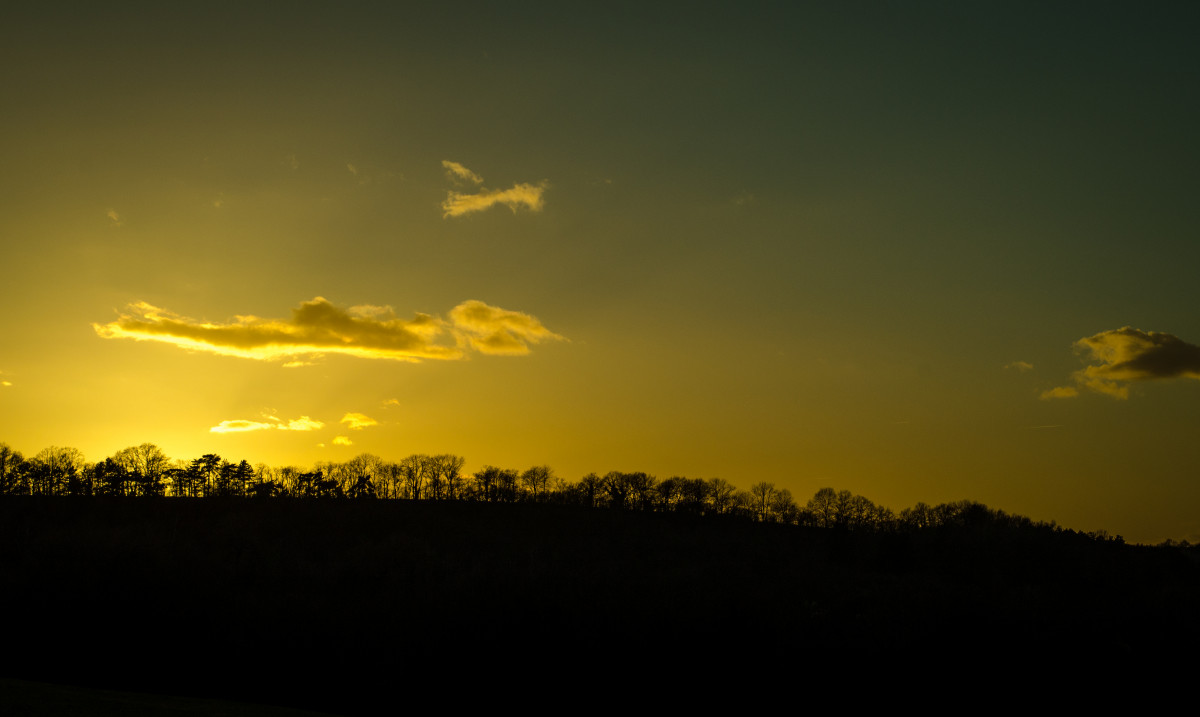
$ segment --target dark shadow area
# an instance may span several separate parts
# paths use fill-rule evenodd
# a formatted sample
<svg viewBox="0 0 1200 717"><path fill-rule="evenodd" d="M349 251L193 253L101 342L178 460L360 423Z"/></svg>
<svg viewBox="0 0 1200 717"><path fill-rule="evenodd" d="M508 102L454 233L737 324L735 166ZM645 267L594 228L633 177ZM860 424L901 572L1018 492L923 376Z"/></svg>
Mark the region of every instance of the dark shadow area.
<svg viewBox="0 0 1200 717"><path fill-rule="evenodd" d="M614 697L636 684L701 685L771 672L809 675L851 662L1029 658L1045 646L1109 654L1158 647L1165 634L1183 642L1199 636L1200 571L1195 548L1132 546L1041 526L1007 523L991 511L921 531L872 532L761 523L725 517L590 509L557 505L453 502L11 497L0 499L0 578L5 636L0 674L8 677L124 690L243 701L349 714L372 714L420 694L438 694L460 706L551 689Z"/></svg>

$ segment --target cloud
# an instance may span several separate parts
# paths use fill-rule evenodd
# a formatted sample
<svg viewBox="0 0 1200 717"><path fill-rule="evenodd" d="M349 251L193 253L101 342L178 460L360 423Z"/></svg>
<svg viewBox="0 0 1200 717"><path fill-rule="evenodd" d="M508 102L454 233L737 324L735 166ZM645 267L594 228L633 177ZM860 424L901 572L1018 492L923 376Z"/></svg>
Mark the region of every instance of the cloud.
<svg viewBox="0 0 1200 717"><path fill-rule="evenodd" d="M13 385L12 382L5 380L1 381L0 382L0 386L6 387L10 387Z"/></svg>
<svg viewBox="0 0 1200 717"><path fill-rule="evenodd" d="M114 209L109 209L106 213L106 215L110 220L112 222L111 227L119 227L123 225L120 215Z"/></svg>
<svg viewBox="0 0 1200 717"><path fill-rule="evenodd" d="M320 429L324 426L323 422L311 419L305 415L287 422L285 425L281 424L279 430L304 431L312 431Z"/></svg>
<svg viewBox="0 0 1200 717"><path fill-rule="evenodd" d="M1184 378L1200 379L1200 346L1192 345L1170 334L1137 329L1127 326L1081 339L1075 343L1076 352L1088 354L1087 361L1095 362L1074 373L1072 378L1077 387L1121 399L1128 398L1129 383L1157 379ZM1070 397L1078 394L1076 387L1064 386L1045 392L1041 397Z"/></svg>
<svg viewBox="0 0 1200 717"><path fill-rule="evenodd" d="M543 182L536 185L522 183L505 190L485 190L477 194L464 194L452 191L448 192L447 199L443 202L444 218L455 217L488 209L498 204L505 204L515 213L520 206L524 206L534 212L540 212L544 205L542 194L548 185Z"/></svg>
<svg viewBox="0 0 1200 717"><path fill-rule="evenodd" d="M210 428L210 432L219 433L247 432L251 431L272 429L276 428L276 424L272 423L251 421L247 420L226 420L217 425Z"/></svg>
<svg viewBox="0 0 1200 717"><path fill-rule="evenodd" d="M349 429L354 430L360 430L372 426L378 425L378 421L361 413L346 413L342 418L340 422L346 424Z"/></svg>
<svg viewBox="0 0 1200 717"><path fill-rule="evenodd" d="M335 445L342 445L346 446L353 445L353 441L349 438L345 436L336 436L332 442Z"/></svg>
<svg viewBox="0 0 1200 717"><path fill-rule="evenodd" d="M450 312L450 318L460 338L477 351L487 354L523 355L529 353L529 344L547 340L564 340L563 337L548 330L535 318L527 314L493 307L480 301L472 300L462 303Z"/></svg>
<svg viewBox="0 0 1200 717"><path fill-rule="evenodd" d="M1041 400L1047 400L1059 398L1070 398L1078 396L1078 391L1075 387L1065 386L1063 387L1058 387L1044 391L1040 395Z"/></svg>
<svg viewBox="0 0 1200 717"><path fill-rule="evenodd" d="M266 319L253 316L235 316L231 322L217 323L195 320L143 302L132 304L113 322L92 325L101 338L164 342L184 349L258 360L285 360L288 367L302 365L305 359L332 353L365 358L417 362L423 359L460 360L466 357L465 347L487 354L528 354L528 344L561 337L547 330L536 318L523 313L501 309L476 300L465 301L450 312L451 321L418 312L412 319L398 319L391 307L369 305L341 308L319 296L293 309L291 319Z"/></svg>
<svg viewBox="0 0 1200 717"><path fill-rule="evenodd" d="M451 190L442 204L443 218L455 217L488 209L499 204L507 206L515 213L522 206L534 212L540 212L544 205L543 194L549 185L545 180L536 184L518 183L507 189L501 190L489 190L482 187L483 178L458 163L443 159L442 165L446 170L447 177L457 184L468 182L479 187L479 192L471 194Z"/></svg>
<svg viewBox="0 0 1200 717"><path fill-rule="evenodd" d="M1022 373L1033 370L1034 367L1031 363L1023 361L1014 361L1004 366L1004 369L1009 370L1015 370Z"/></svg>
<svg viewBox="0 0 1200 717"><path fill-rule="evenodd" d="M285 422L275 416L265 416L266 421L235 420L226 420L208 430L214 433L225 433L246 432L262 430L310 431L318 430L323 427L324 423L305 416Z"/></svg>
<svg viewBox="0 0 1200 717"><path fill-rule="evenodd" d="M397 398L392 398L383 401L381 405L384 407L399 406L402 404Z"/></svg>
<svg viewBox="0 0 1200 717"><path fill-rule="evenodd" d="M474 184L479 185L483 183L483 178L459 163L447 160L443 160L442 165L446 170L447 177L453 181L464 180Z"/></svg>

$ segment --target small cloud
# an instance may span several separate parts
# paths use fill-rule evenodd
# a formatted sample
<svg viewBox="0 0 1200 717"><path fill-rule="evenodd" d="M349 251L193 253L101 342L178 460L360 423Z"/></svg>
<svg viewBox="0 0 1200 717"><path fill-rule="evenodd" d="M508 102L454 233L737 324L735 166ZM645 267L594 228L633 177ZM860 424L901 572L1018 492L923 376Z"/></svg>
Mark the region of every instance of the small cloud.
<svg viewBox="0 0 1200 717"><path fill-rule="evenodd" d="M507 206L515 213L522 206L534 212L540 212L544 205L543 194L549 185L545 180L537 184L519 183L505 190L489 190L482 187L483 178L456 162L445 160L441 163L446 170L447 177L456 184L461 185L468 182L479 187L479 192L471 194L450 190L442 206L445 218L454 217L485 210L500 204Z"/></svg>
<svg viewBox="0 0 1200 717"><path fill-rule="evenodd" d="M1065 386L1063 387L1058 387L1044 391L1040 395L1040 399L1045 400L1064 398L1072 398L1078 396L1078 390L1073 387Z"/></svg>
<svg viewBox="0 0 1200 717"><path fill-rule="evenodd" d="M297 360L293 360L282 364L282 368L296 368L308 366L316 365L316 363L312 361ZM317 355L318 358L321 355Z"/></svg>
<svg viewBox="0 0 1200 717"><path fill-rule="evenodd" d="M236 317L225 323L198 321L143 302L128 305L127 312L108 324L92 324L100 338L163 342L189 350L257 360L286 360L292 367L307 359L333 353L365 358L415 362L425 359L460 360L466 357L465 347L489 354L523 354L529 352L528 345L546 339L561 339L528 314L493 307L476 300L466 301L450 311L450 321L418 312L412 319L398 319L391 307L367 305L341 308L319 296L293 309L291 319L266 319L250 315Z"/></svg>
<svg viewBox="0 0 1200 717"><path fill-rule="evenodd" d="M0 382L0 386L5 387L10 387L13 385L12 382L5 380L1 381Z"/></svg>
<svg viewBox="0 0 1200 717"><path fill-rule="evenodd" d="M320 429L324 426L323 422L311 419L307 415L287 422L286 425L282 424L279 426L280 430L301 431L312 431Z"/></svg>
<svg viewBox="0 0 1200 717"><path fill-rule="evenodd" d="M1004 370L1015 370L1022 373L1033 370L1034 367L1031 363L1023 361L1014 361L1004 366Z"/></svg>
<svg viewBox="0 0 1200 717"><path fill-rule="evenodd" d="M247 432L261 430L267 430L276 428L277 424L265 422L260 422L245 420L226 420L217 425L210 428L210 432L217 433L224 433Z"/></svg>
<svg viewBox="0 0 1200 717"><path fill-rule="evenodd" d="M548 185L545 181L536 185L522 183L505 190L485 190L477 194L464 194L452 191L448 192L447 199L443 202L444 218L455 217L488 209L498 204L508 206L515 214L519 207L523 206L534 212L540 212L544 205L542 196Z"/></svg>
<svg viewBox="0 0 1200 717"><path fill-rule="evenodd" d="M1075 343L1076 352L1087 354L1087 361L1096 362L1074 373L1072 378L1077 387L1121 399L1128 399L1129 383L1159 379L1185 378L1200 379L1200 346L1190 344L1171 334L1137 329L1127 326L1081 339ZM1049 394L1054 398L1078 395L1078 389L1069 386L1053 389L1043 394L1043 399Z"/></svg>
<svg viewBox="0 0 1200 717"><path fill-rule="evenodd" d="M353 441L349 438L345 436L336 436L332 442L335 445L341 445L346 446L353 445Z"/></svg>
<svg viewBox="0 0 1200 717"><path fill-rule="evenodd" d="M106 216L111 220L111 226L115 228L123 226L123 222L120 215L114 209L110 209L106 212Z"/></svg>
<svg viewBox="0 0 1200 717"><path fill-rule="evenodd" d="M483 184L483 178L459 163L447 160L443 160L441 165L445 168L447 177L456 183L461 180L477 185Z"/></svg>
<svg viewBox="0 0 1200 717"><path fill-rule="evenodd" d="M358 171L354 164L348 162L346 166L350 173L356 176L358 175Z"/></svg>
<svg viewBox="0 0 1200 717"><path fill-rule="evenodd" d="M285 422L274 416L263 416L268 420L264 421L236 420L226 420L208 430L214 433L229 433L265 430L303 431L313 431L322 428L325 424L305 416Z"/></svg>
<svg viewBox="0 0 1200 717"><path fill-rule="evenodd" d="M400 406L401 404L398 399L392 398L393 399L388 399L382 402L382 407Z"/></svg>
<svg viewBox="0 0 1200 717"><path fill-rule="evenodd" d="M528 354L530 342L536 344L543 340L565 340L563 337L548 330L535 318L527 314L493 307L479 301L472 300L461 304L450 312L450 317L456 331L462 340L481 353L519 355Z"/></svg>
<svg viewBox="0 0 1200 717"><path fill-rule="evenodd" d="M354 430L360 430L372 426L378 425L378 421L367 416L361 413L346 413L342 418L340 422L346 424L349 429Z"/></svg>

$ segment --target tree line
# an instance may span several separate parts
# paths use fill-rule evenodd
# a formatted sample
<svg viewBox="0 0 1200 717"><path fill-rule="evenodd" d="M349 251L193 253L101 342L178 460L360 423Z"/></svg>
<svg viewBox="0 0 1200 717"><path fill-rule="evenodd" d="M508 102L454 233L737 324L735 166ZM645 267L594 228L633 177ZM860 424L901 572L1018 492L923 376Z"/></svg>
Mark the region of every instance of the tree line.
<svg viewBox="0 0 1200 717"><path fill-rule="evenodd" d="M500 503L546 503L632 511L727 516L760 522L862 531L888 531L986 523L994 527L1060 529L1053 523L1042 523L967 500L933 505L918 503L897 513L851 491L822 488L801 506L787 489L763 480L744 490L720 478L690 478L677 476L661 479L643 472L590 473L573 482L559 477L548 465L535 466L523 471L487 465L473 474L464 472L465 458L451 454L415 454L393 462L365 452L345 462L319 462L310 470L228 461L213 453L190 460L173 460L151 442L128 447L92 464L75 448L50 446L29 459L0 442L0 495L216 498L384 499L477 501ZM1092 538L1124 541L1097 530Z"/></svg>

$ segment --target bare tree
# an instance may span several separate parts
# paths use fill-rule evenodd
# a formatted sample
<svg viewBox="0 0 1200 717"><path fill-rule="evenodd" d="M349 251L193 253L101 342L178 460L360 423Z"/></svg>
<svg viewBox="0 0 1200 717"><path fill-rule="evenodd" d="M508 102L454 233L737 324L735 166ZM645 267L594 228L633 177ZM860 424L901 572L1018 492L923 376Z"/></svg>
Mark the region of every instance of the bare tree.
<svg viewBox="0 0 1200 717"><path fill-rule="evenodd" d="M31 491L28 479L28 466L21 453L12 449L6 444L0 442L0 495L8 495L29 494Z"/></svg>
<svg viewBox="0 0 1200 717"><path fill-rule="evenodd" d="M170 466L170 459L153 443L144 443L139 445L125 448L113 455L112 459L130 474L133 493L140 495L161 495L165 489L163 483Z"/></svg>
<svg viewBox="0 0 1200 717"><path fill-rule="evenodd" d="M770 515L770 508L772 499L776 492L774 484L763 481L751 486L750 493L754 500L754 509L757 515L759 521L765 522Z"/></svg>
<svg viewBox="0 0 1200 717"><path fill-rule="evenodd" d="M520 481L525 487L530 500L537 502L544 499L549 484L553 477L553 471L548 465L532 467L521 474Z"/></svg>
<svg viewBox="0 0 1200 717"><path fill-rule="evenodd" d="M81 452L76 448L51 446L41 451L30 460L31 485L33 494L46 495L65 495L77 492L79 474L85 466L86 462Z"/></svg>

